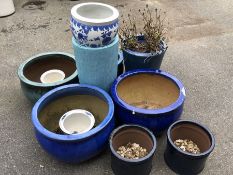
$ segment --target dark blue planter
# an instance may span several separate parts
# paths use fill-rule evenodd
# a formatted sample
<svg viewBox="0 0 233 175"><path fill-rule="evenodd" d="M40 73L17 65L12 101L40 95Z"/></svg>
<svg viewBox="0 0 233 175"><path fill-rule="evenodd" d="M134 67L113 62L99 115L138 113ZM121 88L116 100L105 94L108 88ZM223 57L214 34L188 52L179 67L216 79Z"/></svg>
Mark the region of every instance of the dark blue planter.
<svg viewBox="0 0 233 175"><path fill-rule="evenodd" d="M102 151L108 145L108 141L110 134L114 128L114 116L113 118L114 110L114 106L111 97L104 91L99 88L93 86L85 85L72 84L56 88L50 91L41 97L35 105L32 110L32 122L35 129L36 138L43 149L56 158L63 161L70 163L78 163L84 161L93 157ZM39 121L38 116L41 110L46 106L52 102L66 96L71 96L74 95L92 95L97 97L103 100L107 103L108 107L108 111L107 115L100 124L91 130L85 133L77 135L67 135L57 134L46 129L44 127ZM64 104L65 107L69 104Z"/></svg>
<svg viewBox="0 0 233 175"><path fill-rule="evenodd" d="M166 129L175 121L181 116L183 110L183 106L185 98L185 90L183 85L180 80L170 74L160 70L136 70L134 71L130 71L123 74L116 79L111 89L111 94L116 108L115 113L119 123L122 124L136 124L147 127L151 130L156 134L160 133ZM145 109L136 107L128 104L121 99L118 94L117 90L118 86L122 81L128 77L130 77L139 74L151 74L158 75L162 76L171 80L175 83L179 90L179 94L178 98L175 102L168 106L163 108L157 109Z"/></svg>
<svg viewBox="0 0 233 175"><path fill-rule="evenodd" d="M123 53L125 66L125 70L127 71L137 69L151 68L152 69L160 69L161 64L165 53L168 47L164 41L161 41L160 48L162 49L158 52L149 52L151 53L133 51L129 49L123 49ZM143 36L139 36L139 41L143 40Z"/></svg>
<svg viewBox="0 0 233 175"><path fill-rule="evenodd" d="M164 158L169 168L178 174L187 175L194 175L200 173L204 168L207 159L213 150L215 145L215 140L213 134L204 126L198 123L192 121L182 120L174 123L170 126L167 132L167 145L166 150L164 154ZM193 154L185 152L181 150L174 145L174 141L178 139L190 139L195 142L198 146L200 148L201 152L200 154Z"/></svg>
<svg viewBox="0 0 233 175"><path fill-rule="evenodd" d="M50 52L46 53L42 53L34 56L28 59L19 66L18 71L18 76L20 80L21 88L25 96L33 103L34 103L44 94L52 89L53 89L62 85L73 83L77 83L79 82L78 77L78 73L76 69L75 59L73 55L67 53L61 52ZM50 69L59 69L63 71L67 74L70 74L63 80L58 82L52 83L41 83L39 79L42 73ZM71 74L70 72L73 68L73 72Z"/></svg>

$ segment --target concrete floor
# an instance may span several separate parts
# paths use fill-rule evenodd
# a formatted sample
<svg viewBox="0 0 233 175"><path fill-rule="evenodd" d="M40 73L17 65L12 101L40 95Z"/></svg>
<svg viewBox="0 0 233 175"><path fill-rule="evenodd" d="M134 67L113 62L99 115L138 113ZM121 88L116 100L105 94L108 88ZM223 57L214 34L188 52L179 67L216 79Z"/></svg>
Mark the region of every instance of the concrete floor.
<svg viewBox="0 0 233 175"><path fill-rule="evenodd" d="M232 92L233 81L233 1L229 0L157 0L132 0L128 1L120 0L116 1L112 0L102 0L101 2L109 3L118 8L121 13L126 14L130 8L137 8L142 7L148 4L152 7L157 7L167 11L167 15L170 22L170 33L169 47L164 59L162 68L178 77L182 80L187 90L187 97L182 118L198 121L209 127L214 134L216 139L216 146L214 151L209 158L202 174L220 174L229 175L233 173L233 156L232 152L233 146L233 101L233 90ZM63 51L72 53L71 38L71 34L69 30L69 17L71 7L77 3L85 1L83 0L78 1L60 0L48 0L43 4L35 6L30 6L24 5L29 0L15 0L16 12L15 14L6 18L0 18L0 97L0 134L0 174L64 174L87 175L94 174L99 175L112 174L110 166L110 155L108 151L98 157L79 165L68 165L55 160L42 150L34 137L33 128L30 119L31 106L22 93L16 72L19 64L27 58L38 53L49 51ZM158 139L158 148L154 157L152 174L174 174L168 168L164 162L163 157L166 141L164 136Z"/></svg>

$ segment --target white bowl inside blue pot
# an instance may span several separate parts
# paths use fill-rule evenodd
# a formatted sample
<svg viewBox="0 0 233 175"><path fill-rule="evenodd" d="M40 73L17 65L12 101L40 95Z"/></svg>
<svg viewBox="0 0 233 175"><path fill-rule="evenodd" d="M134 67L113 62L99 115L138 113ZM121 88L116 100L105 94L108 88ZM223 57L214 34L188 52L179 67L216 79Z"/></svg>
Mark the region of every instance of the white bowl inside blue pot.
<svg viewBox="0 0 233 175"><path fill-rule="evenodd" d="M105 46L109 44L113 41L117 34L118 30L118 21L119 13L117 9L112 6L106 4L93 2L88 2L90 3L82 3L74 6L71 10L71 17L70 21L71 25L70 27L73 35L79 44L90 47L100 47Z"/></svg>

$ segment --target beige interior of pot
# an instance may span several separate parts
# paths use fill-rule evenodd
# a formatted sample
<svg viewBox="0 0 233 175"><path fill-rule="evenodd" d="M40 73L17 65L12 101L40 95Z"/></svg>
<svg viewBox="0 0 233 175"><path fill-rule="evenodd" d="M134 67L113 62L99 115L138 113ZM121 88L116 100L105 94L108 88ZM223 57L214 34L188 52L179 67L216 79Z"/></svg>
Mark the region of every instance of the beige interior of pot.
<svg viewBox="0 0 233 175"><path fill-rule="evenodd" d="M179 124L173 128L172 127L171 134L171 138L173 142L178 139L189 139L196 143L199 148L201 152L204 152L208 150L211 146L211 140L209 136L204 129L196 125L187 123L183 123L185 124Z"/></svg>
<svg viewBox="0 0 233 175"><path fill-rule="evenodd" d="M146 148L148 153L152 150L153 146L153 142L152 138L148 135L148 133L143 130L139 128L135 127L131 126L133 127L128 128L130 127L120 129L113 137L112 140L112 145L115 151L117 151L120 146L124 146L128 144L129 142L132 143L136 143L140 145L141 147Z"/></svg>
<svg viewBox="0 0 233 175"><path fill-rule="evenodd" d="M56 55L57 54L51 55L53 54L49 55L46 55L42 56L38 59L37 60L27 64L24 68L23 72L25 77L30 80L34 82L38 82L41 83L40 78L43 73L49 70L56 69L63 71L65 74L65 78L66 78L72 75L76 70L76 66L75 61L71 58L67 56L58 54Z"/></svg>
<svg viewBox="0 0 233 175"><path fill-rule="evenodd" d="M95 123L94 127L101 123L104 120L108 113L108 106L107 102L96 96L90 95L71 95L73 96L68 96L57 99L47 105L39 112L38 117L38 118L40 122L46 129L50 131L58 134L62 134L62 132L59 126L59 121L62 116L67 112L71 110L78 109L83 109L92 113L95 118Z"/></svg>
<svg viewBox="0 0 233 175"><path fill-rule="evenodd" d="M117 89L118 96L125 102L130 105L133 106L140 108L149 109L157 109L166 107L170 105L176 101L178 99L179 95L179 90L176 84L171 80L161 75L141 73L136 75L130 76L121 81L118 86Z"/></svg>

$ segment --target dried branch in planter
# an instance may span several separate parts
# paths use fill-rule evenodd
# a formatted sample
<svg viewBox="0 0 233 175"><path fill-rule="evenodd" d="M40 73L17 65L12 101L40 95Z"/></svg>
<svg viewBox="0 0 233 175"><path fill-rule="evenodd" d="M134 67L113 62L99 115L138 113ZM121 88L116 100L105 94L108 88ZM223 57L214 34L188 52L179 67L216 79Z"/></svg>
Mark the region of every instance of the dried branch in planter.
<svg viewBox="0 0 233 175"><path fill-rule="evenodd" d="M142 31L138 29L140 28L136 25L136 19L129 14L128 15L125 19L122 15L123 21L120 29L119 36L121 40L121 47L125 49L129 49L134 51L145 52L155 52L160 50L159 46L161 41L165 39L166 31L165 20L166 22L166 13L161 11L161 10L156 9L153 11L149 9L148 5L145 6L147 7L142 10L139 9L138 11L144 23ZM143 35L144 37L143 43L142 41L138 41L138 35Z"/></svg>

